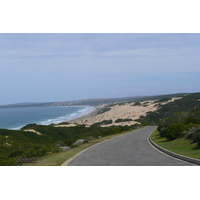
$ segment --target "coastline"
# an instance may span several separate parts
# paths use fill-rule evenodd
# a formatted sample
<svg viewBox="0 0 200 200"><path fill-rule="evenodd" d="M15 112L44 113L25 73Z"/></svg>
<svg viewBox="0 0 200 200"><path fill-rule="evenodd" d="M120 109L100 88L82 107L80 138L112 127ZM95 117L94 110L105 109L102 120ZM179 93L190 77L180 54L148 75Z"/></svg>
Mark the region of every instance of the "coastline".
<svg viewBox="0 0 200 200"><path fill-rule="evenodd" d="M84 106L87 107L92 107L93 109L93 110L81 116L68 120L58 123L53 126L57 127L63 127L76 126L78 124L77 121L82 120L84 120L88 118L96 116L97 113L105 107L107 106L107 104L103 104L99 106ZM67 124L61 124L63 123L69 123Z"/></svg>
<svg viewBox="0 0 200 200"><path fill-rule="evenodd" d="M70 115L69 118L63 117L56 118L54 119L48 118L50 119L44 121L45 123L39 123L35 122L36 124L47 125L51 125L57 127L67 127L71 126L84 125L87 127L96 124L100 125L101 127L116 126L129 126L137 124L139 125L138 121L136 120L140 118L140 116L146 116L147 113L156 111L158 108L158 104L157 100L145 100L147 101L133 102L115 103L111 104L109 103L96 106L85 105L83 106L63 106L66 107L83 107L80 111L75 113L71 113L71 117ZM175 100L181 97L177 97L173 98L169 101L161 103L159 104L165 104ZM8 128L6 129L20 130L20 128L24 126L24 125L17 129L15 128ZM32 116L32 112L29 111L29 112ZM48 122L48 124L44 124L47 122ZM60 107L64 107L62 106L57 106ZM25 123L28 124L30 123Z"/></svg>
<svg viewBox="0 0 200 200"><path fill-rule="evenodd" d="M68 123L74 120L77 120L85 117L90 115L96 111L96 107L94 106L84 105L86 106L80 106L76 105L78 106L58 106L61 107L83 107L88 108L88 107L92 108L92 110L80 116L72 118L72 119L62 121L58 123L53 123L52 125L55 127L62 127L67 125L58 125L64 123Z"/></svg>
<svg viewBox="0 0 200 200"><path fill-rule="evenodd" d="M87 113L82 116L75 118L71 120L67 120L70 122L71 122L75 121L79 119L83 119L87 117L92 117L96 115L99 111L108 106L108 104L101 104L103 105L95 106L86 106L89 107L93 107L93 110L91 112Z"/></svg>
<svg viewBox="0 0 200 200"><path fill-rule="evenodd" d="M87 113L83 114L84 115L68 120L63 122L74 122L72 121L80 119L90 116L95 115L95 114L98 109L97 107L93 106L84 106L87 107L92 107L93 109L93 110ZM82 107L84 107L83 105Z"/></svg>

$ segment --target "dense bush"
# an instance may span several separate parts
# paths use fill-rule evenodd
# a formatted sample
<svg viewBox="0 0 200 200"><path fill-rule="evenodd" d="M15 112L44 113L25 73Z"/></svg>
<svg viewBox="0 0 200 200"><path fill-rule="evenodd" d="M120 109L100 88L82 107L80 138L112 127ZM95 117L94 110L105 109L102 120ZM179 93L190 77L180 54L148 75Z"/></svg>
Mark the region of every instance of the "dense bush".
<svg viewBox="0 0 200 200"><path fill-rule="evenodd" d="M37 147L39 146L35 147L34 149L28 150L23 153L23 157L26 158L38 157L39 156L40 157L46 155L46 153L50 151L50 148L44 147Z"/></svg>
<svg viewBox="0 0 200 200"><path fill-rule="evenodd" d="M23 151L21 150L16 150L12 152L11 152L8 157L13 157L13 158L23 154Z"/></svg>
<svg viewBox="0 0 200 200"><path fill-rule="evenodd" d="M198 146L200 146L200 132L196 133L196 134L194 138L194 142L197 142Z"/></svg>
<svg viewBox="0 0 200 200"><path fill-rule="evenodd" d="M165 137L166 135L166 128L164 127L162 127L159 131L161 137Z"/></svg>
<svg viewBox="0 0 200 200"><path fill-rule="evenodd" d="M190 116L185 119L185 124L200 124L200 117L196 116Z"/></svg>
<svg viewBox="0 0 200 200"><path fill-rule="evenodd" d="M112 120L103 120L103 121L95 123L96 124L93 124L98 126L103 125L112 124Z"/></svg>
<svg viewBox="0 0 200 200"><path fill-rule="evenodd" d="M120 118L116 120L115 123L125 122L132 121L134 120L128 118L124 119L120 119Z"/></svg>
<svg viewBox="0 0 200 200"><path fill-rule="evenodd" d="M188 126L182 123L176 124L178 123L173 123L166 127L165 132L165 137L170 140L173 140L181 136L185 130L186 131L189 127Z"/></svg>
<svg viewBox="0 0 200 200"><path fill-rule="evenodd" d="M189 125L192 127L190 128L186 131L184 133L187 137L193 140L193 142L197 142L199 147L200 145L200 126L198 125Z"/></svg>
<svg viewBox="0 0 200 200"><path fill-rule="evenodd" d="M138 106L142 105L140 102L136 102L132 105L134 106Z"/></svg>
<svg viewBox="0 0 200 200"><path fill-rule="evenodd" d="M167 128L166 127L173 123L184 123L186 115L186 113L184 112L177 112L173 114L172 115L161 120L160 121L158 127L159 132L163 127Z"/></svg>
<svg viewBox="0 0 200 200"><path fill-rule="evenodd" d="M158 113L156 112L150 112L152 111L148 112L146 116L140 116L140 118L135 120L135 121L139 122L143 125L157 125L160 121L161 119Z"/></svg>
<svg viewBox="0 0 200 200"><path fill-rule="evenodd" d="M62 152L62 149L60 147L56 147L52 149L53 154L54 153L58 153Z"/></svg>
<svg viewBox="0 0 200 200"><path fill-rule="evenodd" d="M160 103L168 101L172 99L173 98L162 98L154 102L156 103Z"/></svg>
<svg viewBox="0 0 200 200"><path fill-rule="evenodd" d="M17 165L17 161L13 158L0 158L0 166L13 166Z"/></svg>
<svg viewBox="0 0 200 200"><path fill-rule="evenodd" d="M106 107L104 108L97 113L97 115L110 111L112 109L110 107Z"/></svg>

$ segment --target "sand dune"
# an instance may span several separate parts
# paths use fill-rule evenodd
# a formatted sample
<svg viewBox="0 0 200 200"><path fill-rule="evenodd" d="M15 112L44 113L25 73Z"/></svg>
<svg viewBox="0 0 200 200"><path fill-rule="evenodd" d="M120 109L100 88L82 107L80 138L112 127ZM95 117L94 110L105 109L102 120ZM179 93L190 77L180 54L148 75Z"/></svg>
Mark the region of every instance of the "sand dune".
<svg viewBox="0 0 200 200"><path fill-rule="evenodd" d="M141 116L145 116L148 112L155 111L159 108L156 102L158 100L148 100L150 101L146 101L140 102L140 105L135 105L135 101L131 103L117 104L113 106L109 106L110 110L101 114L93 113L97 111L95 111L86 116L69 121L70 125L58 125L61 126L73 126L76 124L84 124L89 126L95 123L101 122L105 120L112 120L112 124L104 125L100 125L102 126L106 126L117 125L115 126L121 125L123 126L128 125L132 125L137 123L139 122L133 121ZM116 123L117 118L118 119L125 119L134 120L132 121L122 122ZM162 105L178 99L179 98L172 98L170 101L161 103ZM100 107L96 107L97 110ZM105 106L107 105L103 105L101 107Z"/></svg>

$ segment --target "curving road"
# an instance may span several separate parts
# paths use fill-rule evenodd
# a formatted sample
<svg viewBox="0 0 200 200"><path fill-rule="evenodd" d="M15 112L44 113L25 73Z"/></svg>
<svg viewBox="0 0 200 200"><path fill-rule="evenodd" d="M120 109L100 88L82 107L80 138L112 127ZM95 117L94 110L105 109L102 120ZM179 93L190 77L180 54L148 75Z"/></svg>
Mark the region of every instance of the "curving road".
<svg viewBox="0 0 200 200"><path fill-rule="evenodd" d="M194 165L177 159L167 155L159 151L150 145L148 138L151 133L155 130L156 126L149 126L131 132L114 138L98 144L88 149L79 155L75 157L72 161L68 163L64 163L63 165L76 166L190 166Z"/></svg>

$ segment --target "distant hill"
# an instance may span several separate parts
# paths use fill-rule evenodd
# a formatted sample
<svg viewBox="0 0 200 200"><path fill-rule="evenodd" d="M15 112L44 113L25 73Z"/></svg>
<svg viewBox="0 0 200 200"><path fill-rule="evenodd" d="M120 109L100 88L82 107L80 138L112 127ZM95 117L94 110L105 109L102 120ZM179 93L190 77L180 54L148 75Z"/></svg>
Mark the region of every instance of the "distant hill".
<svg viewBox="0 0 200 200"><path fill-rule="evenodd" d="M153 96L149 96L131 97L113 98L92 99L78 100L71 101L53 102L35 103L21 103L5 105L1 105L0 108L6 108L25 107L43 107L62 106L96 106L104 104L109 104L127 102L141 101L148 100L155 100L165 98L169 98L187 95L189 93L178 93L176 94L158 95Z"/></svg>

